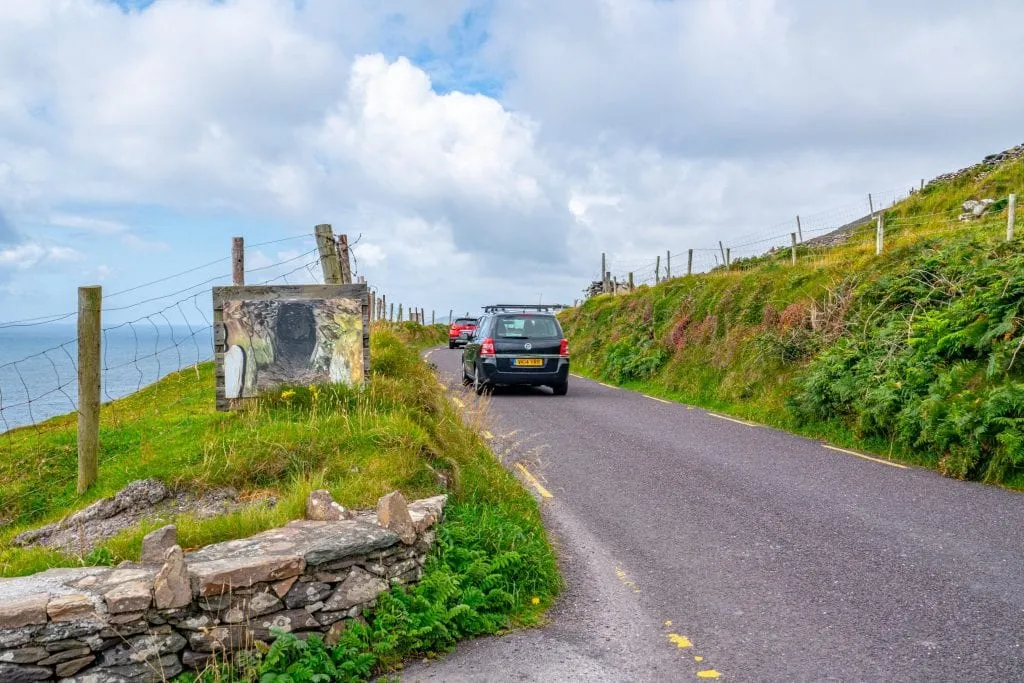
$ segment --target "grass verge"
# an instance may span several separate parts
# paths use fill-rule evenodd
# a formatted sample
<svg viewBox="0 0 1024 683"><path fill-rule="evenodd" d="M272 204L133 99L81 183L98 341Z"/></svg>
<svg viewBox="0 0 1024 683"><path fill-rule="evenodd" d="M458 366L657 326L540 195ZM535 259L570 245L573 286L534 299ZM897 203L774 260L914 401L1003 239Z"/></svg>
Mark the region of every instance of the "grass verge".
<svg viewBox="0 0 1024 683"><path fill-rule="evenodd" d="M1024 241L1006 242L1006 207L998 201L980 221L959 221L963 201L1024 192L1024 158L983 173L969 173L950 181L933 183L885 212L886 246L881 257L874 254L874 228L855 231L843 245L820 250L801 247L797 265L791 265L789 251L741 260L707 274L677 278L621 296L600 295L560 315L573 347L575 371L597 379L935 469L948 476L1024 489L1024 328ZM1018 211L1017 235L1023 222Z"/></svg>

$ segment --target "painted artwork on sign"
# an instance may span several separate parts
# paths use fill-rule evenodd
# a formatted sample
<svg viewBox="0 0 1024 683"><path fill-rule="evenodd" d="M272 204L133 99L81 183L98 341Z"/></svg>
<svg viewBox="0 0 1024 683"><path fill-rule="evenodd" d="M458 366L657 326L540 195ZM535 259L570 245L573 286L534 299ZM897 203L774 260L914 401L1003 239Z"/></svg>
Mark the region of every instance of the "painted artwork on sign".
<svg viewBox="0 0 1024 683"><path fill-rule="evenodd" d="M218 387L218 398L225 400L252 398L283 385L304 385L330 383L360 384L365 380L367 345L364 333L365 297L349 290L357 286L243 287L214 289L215 313L223 332L218 347L222 383ZM332 289L338 289L338 296L330 296Z"/></svg>

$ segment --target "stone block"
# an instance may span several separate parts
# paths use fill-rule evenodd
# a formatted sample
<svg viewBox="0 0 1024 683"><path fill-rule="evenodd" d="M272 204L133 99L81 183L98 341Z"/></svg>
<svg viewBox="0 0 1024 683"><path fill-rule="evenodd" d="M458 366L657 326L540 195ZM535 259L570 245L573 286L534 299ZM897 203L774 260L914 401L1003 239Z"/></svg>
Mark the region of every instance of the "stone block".
<svg viewBox="0 0 1024 683"><path fill-rule="evenodd" d="M63 678L72 676L91 664L96 660L95 655L89 654L89 655L64 662L55 667L55 673L58 678Z"/></svg>
<svg viewBox="0 0 1024 683"><path fill-rule="evenodd" d="M330 584L321 582L312 582L308 583L299 583L292 587L284 599L285 606L289 609L296 609L323 600L332 593L332 587Z"/></svg>
<svg viewBox="0 0 1024 683"><path fill-rule="evenodd" d="M168 550L177 545L177 530L175 525L167 525L147 534L143 539L140 559L142 564L153 564L162 565L166 560L166 554Z"/></svg>
<svg viewBox="0 0 1024 683"><path fill-rule="evenodd" d="M291 578L272 584L272 590L278 598L283 598L297 581L298 577L291 577Z"/></svg>
<svg viewBox="0 0 1024 683"><path fill-rule="evenodd" d="M143 663L156 662L166 655L178 652L185 648L187 640L177 633L162 635L141 635L133 637L101 653L101 662L104 667L112 667L125 666L137 663Z"/></svg>
<svg viewBox="0 0 1024 683"><path fill-rule="evenodd" d="M72 621L96 618L95 606L91 598L83 593L52 597L47 606L47 614L52 621Z"/></svg>
<svg viewBox="0 0 1024 683"><path fill-rule="evenodd" d="M379 525L397 534L403 543L410 545L416 541L416 532L414 523L410 515L406 498L398 491L394 491L378 499L377 507L377 520Z"/></svg>
<svg viewBox="0 0 1024 683"><path fill-rule="evenodd" d="M184 562L184 555L179 545L173 545L164 551L162 565L154 580L154 604L157 609L172 609L187 606L192 600L192 592L190 578Z"/></svg>
<svg viewBox="0 0 1024 683"><path fill-rule="evenodd" d="M52 669L35 665L23 665L4 663L0 663L0 681L7 683L25 683L35 681L41 681L50 679L53 674Z"/></svg>
<svg viewBox="0 0 1024 683"><path fill-rule="evenodd" d="M367 604L373 602L379 594L387 590L388 584L383 580L371 574L358 567L352 569L350 576L336 588L323 607L324 612L345 610L357 605Z"/></svg>
<svg viewBox="0 0 1024 683"><path fill-rule="evenodd" d="M91 654L91 650L87 647L78 647L57 652L44 659L37 663L41 666L50 666L86 656Z"/></svg>
<svg viewBox="0 0 1024 683"><path fill-rule="evenodd" d="M135 580L119 584L105 593L104 597L108 611L112 614L118 614L130 612L135 612L148 609L152 601L152 585L149 581Z"/></svg>
<svg viewBox="0 0 1024 683"><path fill-rule="evenodd" d="M0 663L29 664L35 663L47 657L49 654L45 647L33 646L12 650L8 650L0 653Z"/></svg>
<svg viewBox="0 0 1024 683"><path fill-rule="evenodd" d="M311 492L307 500L305 514L306 520L321 521L337 521L352 518L352 513L333 500L329 491L321 489Z"/></svg>
<svg viewBox="0 0 1024 683"><path fill-rule="evenodd" d="M47 604L49 600L49 595L45 593L38 593L11 600L6 600L0 603L0 629L18 629L30 625L47 623Z"/></svg>
<svg viewBox="0 0 1024 683"><path fill-rule="evenodd" d="M304 558L292 555L279 556L245 557L215 560L189 565L188 570L196 590L200 596L206 596L230 593L235 589L252 587L255 583L274 582L300 574L305 566Z"/></svg>

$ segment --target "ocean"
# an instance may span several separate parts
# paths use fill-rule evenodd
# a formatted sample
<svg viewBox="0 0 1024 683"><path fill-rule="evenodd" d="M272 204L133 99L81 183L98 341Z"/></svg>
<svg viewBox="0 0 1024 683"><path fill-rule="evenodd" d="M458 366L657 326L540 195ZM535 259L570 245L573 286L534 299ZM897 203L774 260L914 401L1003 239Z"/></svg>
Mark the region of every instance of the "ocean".
<svg viewBox="0 0 1024 683"><path fill-rule="evenodd" d="M75 325L47 324L33 327L16 327L0 328L0 433L16 427L34 424L55 416L75 411L77 402L77 350ZM204 325L192 327L144 322L105 329L101 344L101 399L105 402L126 396L172 372L212 358L213 343L211 330Z"/></svg>

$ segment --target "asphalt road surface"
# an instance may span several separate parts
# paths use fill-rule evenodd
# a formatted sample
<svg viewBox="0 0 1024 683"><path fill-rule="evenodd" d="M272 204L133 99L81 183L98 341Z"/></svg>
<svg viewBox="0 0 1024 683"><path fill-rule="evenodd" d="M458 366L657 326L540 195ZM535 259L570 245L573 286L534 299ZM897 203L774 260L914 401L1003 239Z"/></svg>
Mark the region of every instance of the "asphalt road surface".
<svg viewBox="0 0 1024 683"><path fill-rule="evenodd" d="M413 664L403 674L404 681L757 681L1024 681L1024 496L994 487L945 479L935 473L827 448L821 443L572 376L567 397L555 397L546 389L497 390L491 399L489 429L496 452L539 498L569 586L545 627L465 643L439 662ZM471 404L475 397L458 383L461 351L442 349L429 352L454 401Z"/></svg>

